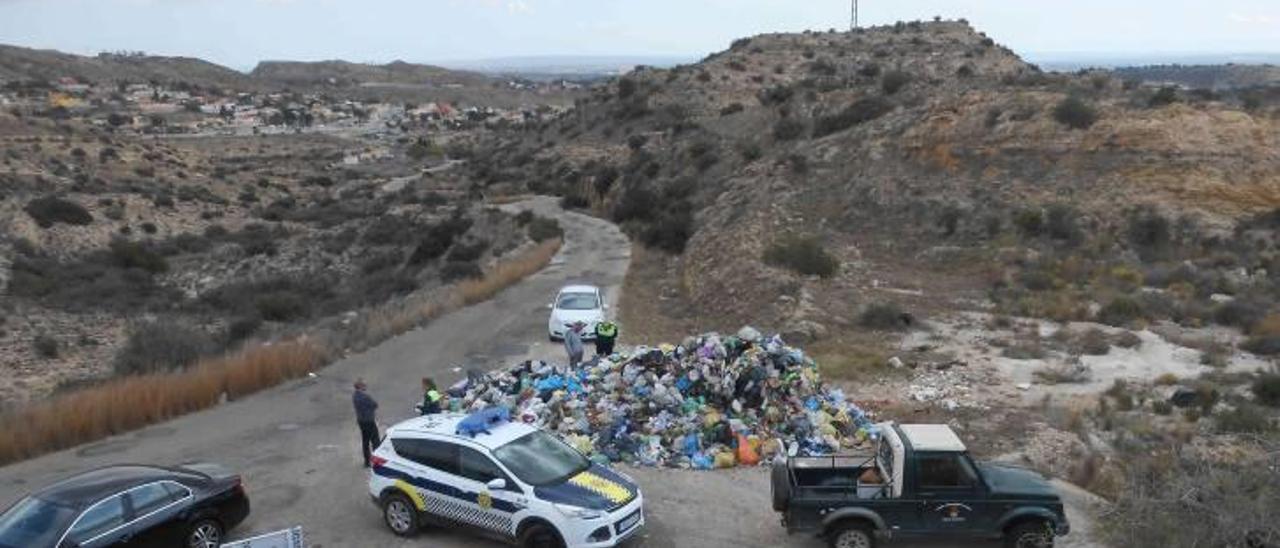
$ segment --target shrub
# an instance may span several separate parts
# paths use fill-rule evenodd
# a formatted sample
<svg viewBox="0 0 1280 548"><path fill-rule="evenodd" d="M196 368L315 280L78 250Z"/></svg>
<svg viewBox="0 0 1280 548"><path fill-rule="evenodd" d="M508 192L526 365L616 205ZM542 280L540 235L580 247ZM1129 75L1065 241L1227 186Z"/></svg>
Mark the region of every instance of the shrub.
<svg viewBox="0 0 1280 548"><path fill-rule="evenodd" d="M453 244L456 238L464 234L470 229L472 221L458 213L454 213L450 218L431 226L422 237L408 260L410 265L420 265L443 256Z"/></svg>
<svg viewBox="0 0 1280 548"><path fill-rule="evenodd" d="M895 302L876 302L867 306L859 315L859 324L866 328L880 330L900 330L910 327L914 322L912 315L903 311Z"/></svg>
<svg viewBox="0 0 1280 548"><path fill-rule="evenodd" d="M153 274L166 272L169 268L166 259L146 244L117 238L112 240L109 246L110 257L118 267L125 269L139 269Z"/></svg>
<svg viewBox="0 0 1280 548"><path fill-rule="evenodd" d="M674 254L679 254L683 252L689 238L693 236L694 226L692 207L686 200L674 204L660 215L658 219L649 225L641 234L642 241L647 245Z"/></svg>
<svg viewBox="0 0 1280 548"><path fill-rule="evenodd" d="M878 77L881 73L881 66L875 63L868 63L858 69L858 74L863 77L872 78Z"/></svg>
<svg viewBox="0 0 1280 548"><path fill-rule="evenodd" d="M52 196L47 196L30 201L23 209L41 228L49 228L58 223L80 226L91 224L94 218L84 207L74 202Z"/></svg>
<svg viewBox="0 0 1280 548"><path fill-rule="evenodd" d="M1148 209L1130 217L1128 228L1128 234L1130 242L1144 259L1149 260L1163 255L1168 248L1171 238L1170 223L1165 217L1153 210Z"/></svg>
<svg viewBox="0 0 1280 548"><path fill-rule="evenodd" d="M1157 108L1169 105L1178 101L1178 97L1177 88L1173 86L1163 86L1148 99L1148 106L1152 108Z"/></svg>
<svg viewBox="0 0 1280 548"><path fill-rule="evenodd" d="M614 207L612 214L613 220L620 223L632 220L648 220L654 218L661 205L657 195L649 189L637 186L633 186L625 191L618 202Z"/></svg>
<svg viewBox="0 0 1280 548"><path fill-rule="evenodd" d="M1027 209L1021 211L1013 217L1013 223L1023 235L1034 238L1040 236L1044 230L1044 222L1043 213L1038 209Z"/></svg>
<svg viewBox="0 0 1280 548"><path fill-rule="evenodd" d="M441 269L441 278L446 282L451 282L463 279L479 279L483 277L483 272L476 261L447 261Z"/></svg>
<svg viewBox="0 0 1280 548"><path fill-rule="evenodd" d="M1241 345L1243 349L1256 354L1269 356L1280 354L1280 336L1274 335L1253 335Z"/></svg>
<svg viewBox="0 0 1280 548"><path fill-rule="evenodd" d="M789 141L798 138L805 132L806 128L804 123L796 119L789 117L781 117L775 124L773 130L774 138L780 141Z"/></svg>
<svg viewBox="0 0 1280 548"><path fill-rule="evenodd" d="M762 260L768 264L792 270L803 275L814 275L824 278L828 278L835 275L839 271L840 264L839 260L825 250L817 237L789 236L773 243L765 252Z"/></svg>
<svg viewBox="0 0 1280 548"><path fill-rule="evenodd" d="M258 296L255 301L255 307L260 317L269 321L285 322L308 316L309 308L308 300L301 295L292 291L283 290Z"/></svg>
<svg viewBox="0 0 1280 548"><path fill-rule="evenodd" d="M33 341L33 348L38 356L47 359L54 359L58 357L60 352L60 344L57 339L47 334L37 334Z"/></svg>
<svg viewBox="0 0 1280 548"><path fill-rule="evenodd" d="M590 206L590 204L587 198L578 194L570 192L562 196L559 202L560 207L567 210L578 209L584 209Z"/></svg>
<svg viewBox="0 0 1280 548"><path fill-rule="evenodd" d="M1258 375L1252 384L1251 390L1255 397L1260 403L1273 407L1280 407L1280 374L1270 373Z"/></svg>
<svg viewBox="0 0 1280 548"><path fill-rule="evenodd" d="M114 370L118 375L134 375L160 372L184 368L194 363L204 355L213 350L213 344L206 333L182 322L170 319L163 321L137 322L130 327L127 340L115 357Z"/></svg>
<svg viewBox="0 0 1280 548"><path fill-rule="evenodd" d="M1064 204L1053 204L1048 207L1045 226L1046 232L1051 238L1073 244L1078 243L1083 237L1077 223L1079 213L1071 206Z"/></svg>
<svg viewBox="0 0 1280 548"><path fill-rule="evenodd" d="M894 70L884 74L881 83L881 89L887 95L894 95L907 86L911 81L911 75L905 72L898 70Z"/></svg>
<svg viewBox="0 0 1280 548"><path fill-rule="evenodd" d="M632 97L638 90L638 85L635 80L628 78L621 78L618 82L618 90L617 95L619 99L626 99Z"/></svg>
<svg viewBox="0 0 1280 548"><path fill-rule="evenodd" d="M849 128L878 118L892 111L894 107L892 103L881 97L870 97L856 101L837 114L821 117L815 123L813 133L815 138L821 137L845 130Z"/></svg>
<svg viewBox="0 0 1280 548"><path fill-rule="evenodd" d="M226 340L230 343L235 343L247 339L257 333L262 324L262 319L256 315L252 315L234 320L226 327Z"/></svg>
<svg viewBox="0 0 1280 548"><path fill-rule="evenodd" d="M1006 358L1018 360L1036 360L1045 358L1047 353L1039 341L1031 341L1029 342L1019 342L1008 346L1002 349L1001 355Z"/></svg>
<svg viewBox="0 0 1280 548"><path fill-rule="evenodd" d="M530 210L523 210L514 216L514 220L518 226L525 226L534 220L535 214Z"/></svg>
<svg viewBox="0 0 1280 548"><path fill-rule="evenodd" d="M1087 355L1099 356L1108 354L1111 349L1111 344L1110 339L1105 332L1096 328L1092 328L1081 334L1077 340L1077 349L1080 354Z"/></svg>
<svg viewBox="0 0 1280 548"><path fill-rule="evenodd" d="M528 225L527 231L529 236L533 241L541 243L545 241L563 237L563 231L556 219L537 216Z"/></svg>
<svg viewBox="0 0 1280 548"><path fill-rule="evenodd" d="M489 247L489 243L487 240L479 239L469 243L456 243L447 256L447 260L451 262L473 262L478 260Z"/></svg>
<svg viewBox="0 0 1280 548"><path fill-rule="evenodd" d="M1090 128L1098 119L1098 113L1093 107L1077 97L1072 96L1064 99L1053 109L1053 115L1056 121L1070 128L1080 130Z"/></svg>
<svg viewBox="0 0 1280 548"><path fill-rule="evenodd" d="M1256 434L1271 432L1275 428L1266 412L1257 406L1252 404L1242 403L1234 408L1216 415L1216 424L1219 431L1227 433Z"/></svg>
<svg viewBox="0 0 1280 548"><path fill-rule="evenodd" d="M794 90L791 86L781 84L764 89L759 93L758 98L761 103L766 106L779 105L788 102L794 94Z"/></svg>
<svg viewBox="0 0 1280 548"><path fill-rule="evenodd" d="M1266 314L1265 308L1242 299L1236 299L1217 306L1213 312L1213 321L1221 325L1248 329L1261 320Z"/></svg>
<svg viewBox="0 0 1280 548"><path fill-rule="evenodd" d="M1126 296L1122 296L1114 299L1101 308L1098 314L1098 319L1103 323L1114 326L1125 326L1136 320L1143 318L1145 314L1143 307L1138 301Z"/></svg>
<svg viewBox="0 0 1280 548"><path fill-rule="evenodd" d="M1046 384L1066 384L1087 382L1091 377L1091 372L1088 366L1077 360L1050 364L1033 372L1033 377ZM1131 400L1128 406L1132 407Z"/></svg>

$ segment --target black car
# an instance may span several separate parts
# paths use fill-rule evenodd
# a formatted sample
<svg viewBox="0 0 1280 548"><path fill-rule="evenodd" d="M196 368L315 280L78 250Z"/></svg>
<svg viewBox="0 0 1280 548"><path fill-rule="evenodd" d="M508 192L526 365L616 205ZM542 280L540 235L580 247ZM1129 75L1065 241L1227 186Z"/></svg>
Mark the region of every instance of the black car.
<svg viewBox="0 0 1280 548"><path fill-rule="evenodd" d="M241 523L249 514L249 503L240 477L219 466L210 464L189 464L176 467L125 465L105 467L77 475L45 488L20 500L0 515L0 548L98 548L102 547L155 548L218 548L224 540L226 531Z"/></svg>

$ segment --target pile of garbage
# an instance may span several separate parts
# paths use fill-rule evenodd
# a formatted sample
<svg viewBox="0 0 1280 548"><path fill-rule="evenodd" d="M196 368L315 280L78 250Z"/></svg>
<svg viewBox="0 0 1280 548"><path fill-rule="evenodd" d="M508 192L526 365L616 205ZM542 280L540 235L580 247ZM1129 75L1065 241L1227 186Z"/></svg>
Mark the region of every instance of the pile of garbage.
<svg viewBox="0 0 1280 548"><path fill-rule="evenodd" d="M450 388L457 409L472 412L496 406L507 409L514 419L559 433L563 439L598 463L625 462L637 465L705 469L758 464L782 452L801 455L833 454L879 436L867 413L845 398L842 390L821 381L818 365L800 350L786 345L778 335L766 336L747 326L731 337L713 333L687 339L681 344L643 347L586 362L575 371L546 362L528 361L502 371L473 375Z"/></svg>

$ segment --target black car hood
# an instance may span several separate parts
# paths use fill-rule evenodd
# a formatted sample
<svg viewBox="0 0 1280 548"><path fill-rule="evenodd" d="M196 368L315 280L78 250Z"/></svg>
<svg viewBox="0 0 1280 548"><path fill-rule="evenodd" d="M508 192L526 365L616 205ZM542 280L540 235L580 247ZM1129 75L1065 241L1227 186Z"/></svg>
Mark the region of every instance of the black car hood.
<svg viewBox="0 0 1280 548"><path fill-rule="evenodd" d="M979 465L984 477L988 483L993 495L1003 497L1048 500L1059 500L1058 494L1044 476L1037 472L1026 468L1004 465L986 463Z"/></svg>

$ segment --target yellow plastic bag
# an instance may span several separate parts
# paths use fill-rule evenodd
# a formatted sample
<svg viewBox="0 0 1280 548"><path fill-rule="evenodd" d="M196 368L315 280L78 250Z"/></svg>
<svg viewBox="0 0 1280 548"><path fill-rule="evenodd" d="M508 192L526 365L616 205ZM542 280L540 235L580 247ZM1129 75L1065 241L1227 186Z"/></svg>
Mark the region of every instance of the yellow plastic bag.
<svg viewBox="0 0 1280 548"><path fill-rule="evenodd" d="M716 468L732 468L736 466L736 458L732 451L724 451L716 454L714 458L714 464Z"/></svg>

